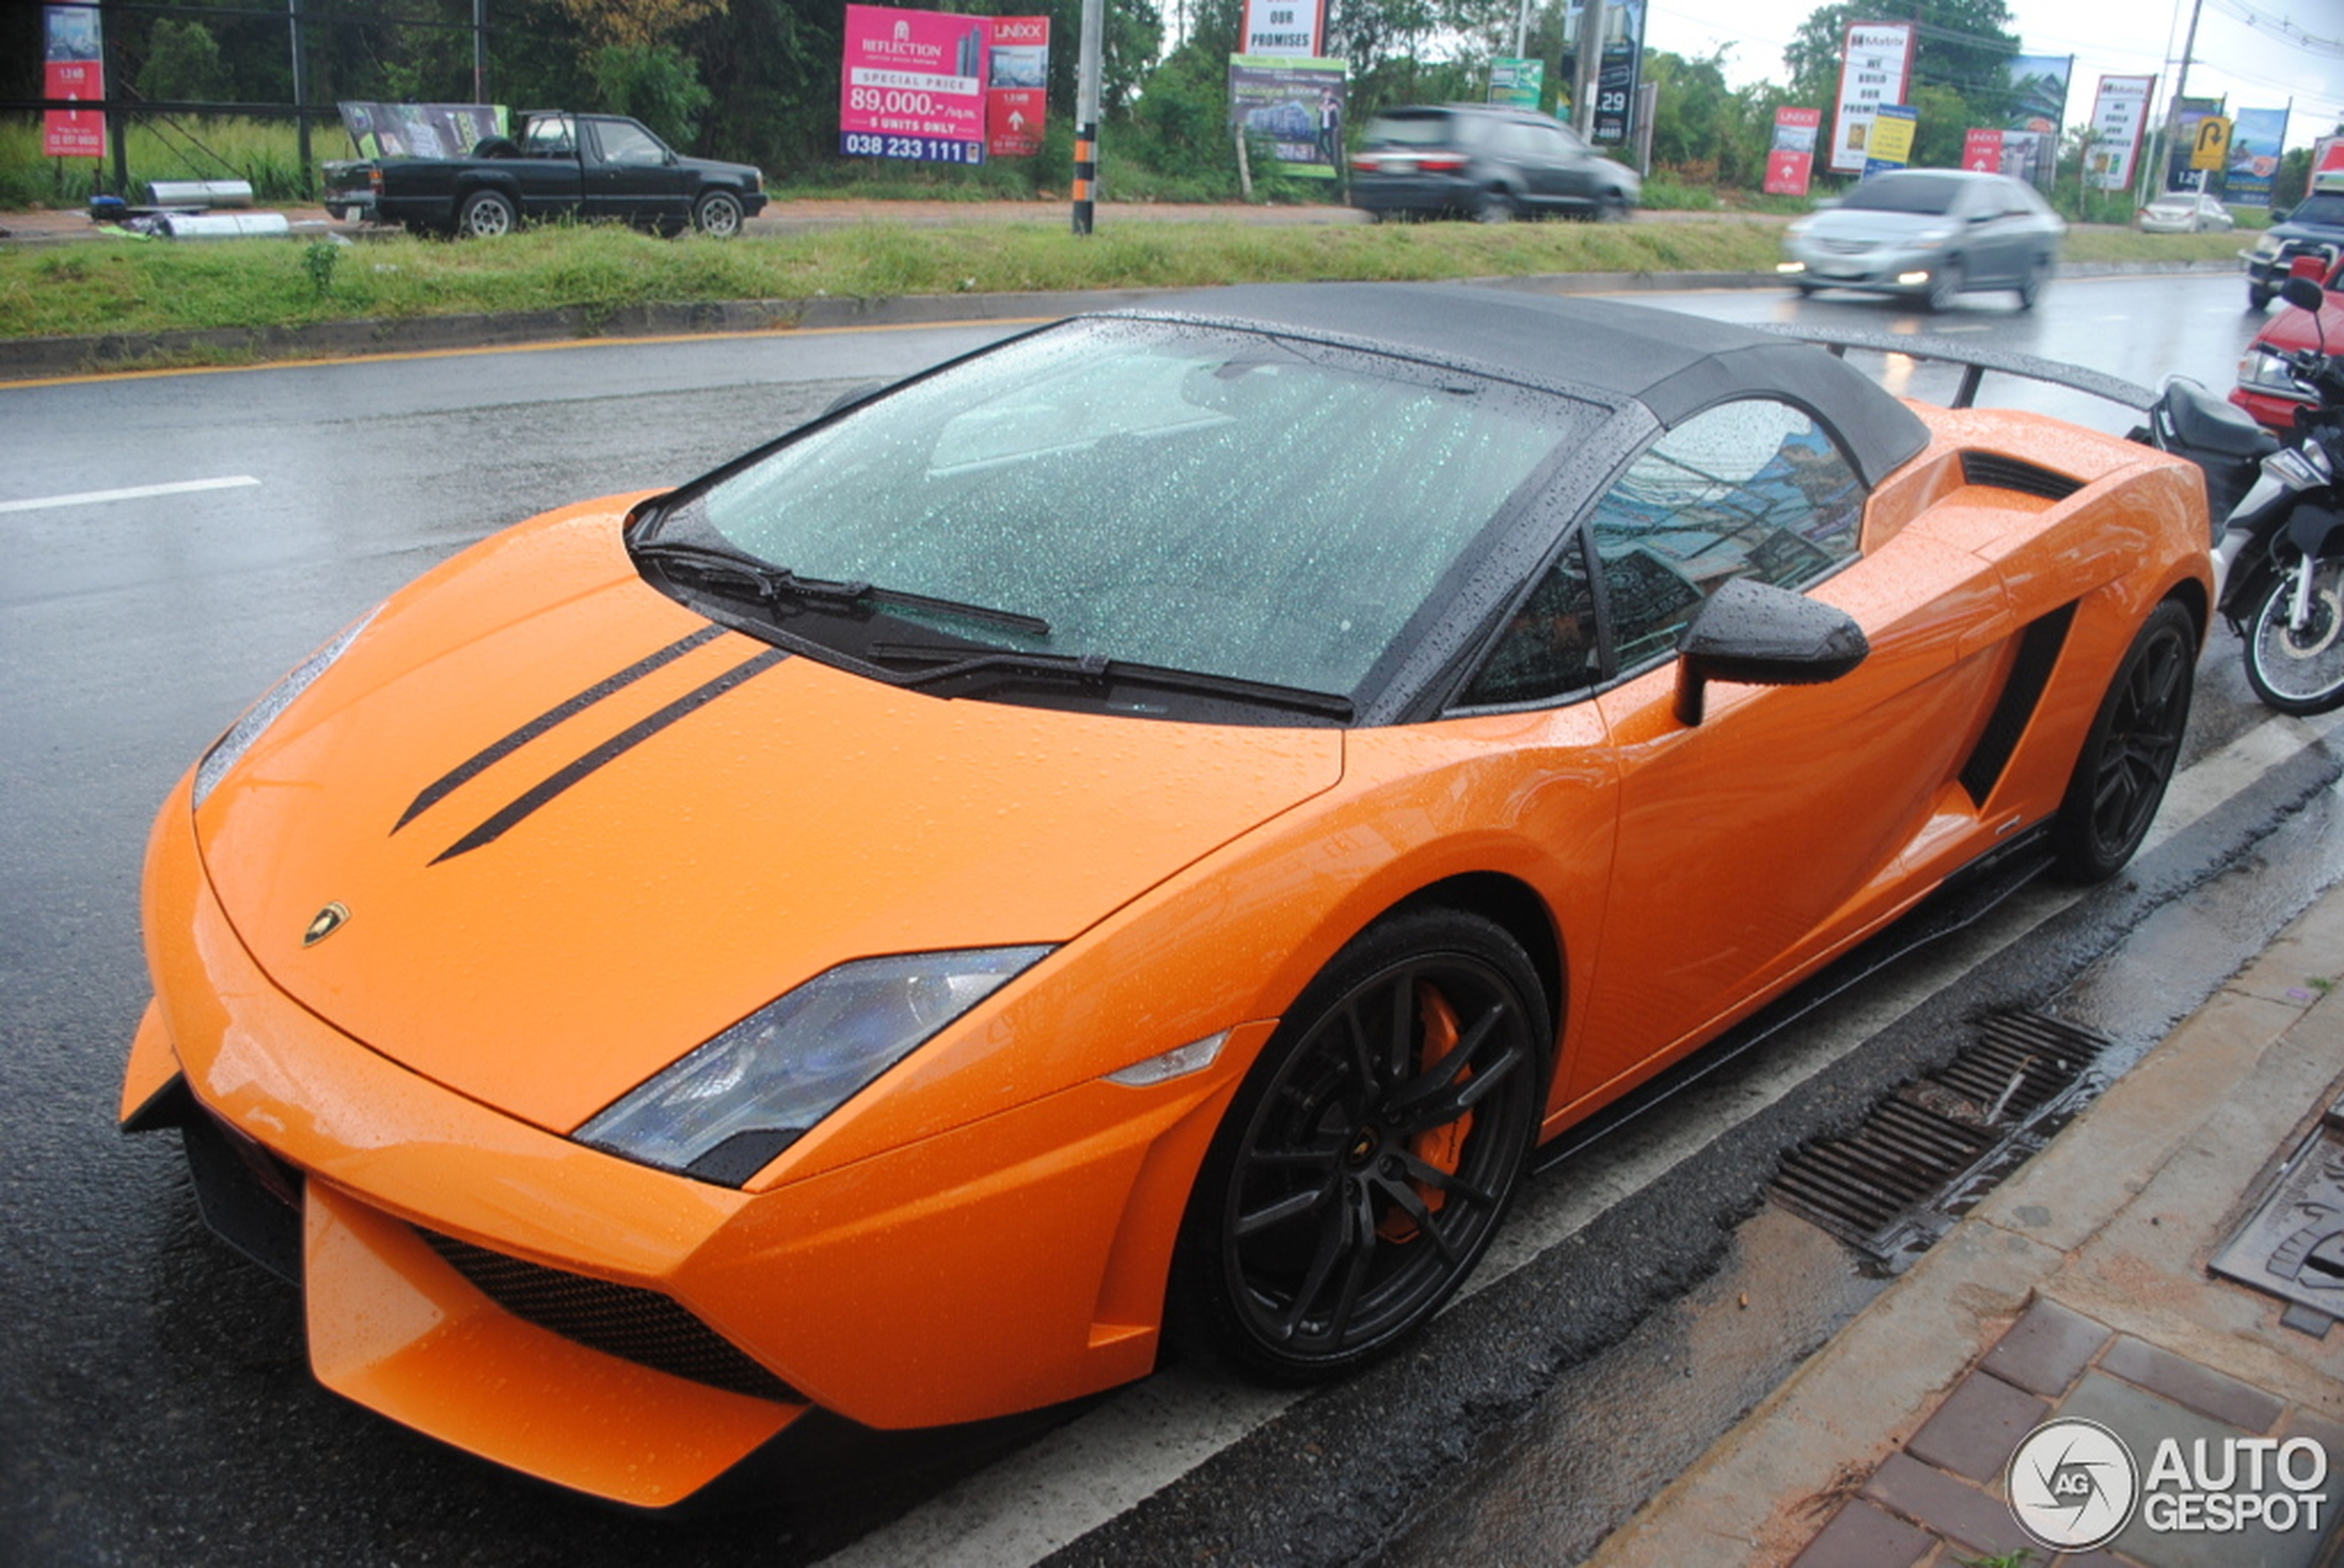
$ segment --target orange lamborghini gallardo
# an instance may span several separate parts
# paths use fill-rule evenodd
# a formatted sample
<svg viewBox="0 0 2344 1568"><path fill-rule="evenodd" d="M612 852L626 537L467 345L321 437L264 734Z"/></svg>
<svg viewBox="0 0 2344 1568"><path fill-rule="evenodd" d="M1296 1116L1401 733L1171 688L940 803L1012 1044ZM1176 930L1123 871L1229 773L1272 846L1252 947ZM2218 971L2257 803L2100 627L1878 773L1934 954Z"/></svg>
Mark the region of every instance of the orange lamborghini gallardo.
<svg viewBox="0 0 2344 1568"><path fill-rule="evenodd" d="M1295 1382L1343 1374L1422 1330L1490 1246L1537 1146L1660 1073L1986 857L2037 852L2075 879L2110 876L2140 844L2176 760L2208 611L2207 518L2195 470L2142 447L2034 415L1908 404L1817 347L1664 312L1465 288L1320 285L1233 290L1058 323L853 402L684 487L556 510L462 553L341 633L235 722L164 804L147 860L143 916L156 994L129 1052L124 1124L181 1128L205 1219L244 1251L302 1283L314 1372L350 1399L521 1472L641 1508L687 1500L807 1418L915 1430L1030 1410L1146 1375L1171 1344L1247 1375Z"/></svg>

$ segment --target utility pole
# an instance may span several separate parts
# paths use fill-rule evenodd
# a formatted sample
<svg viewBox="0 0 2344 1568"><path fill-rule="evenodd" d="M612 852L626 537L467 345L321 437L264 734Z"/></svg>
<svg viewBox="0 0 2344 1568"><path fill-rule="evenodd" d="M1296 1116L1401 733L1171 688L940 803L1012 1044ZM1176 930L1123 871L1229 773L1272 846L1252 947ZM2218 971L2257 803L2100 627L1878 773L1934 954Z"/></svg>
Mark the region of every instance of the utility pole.
<svg viewBox="0 0 2344 1568"><path fill-rule="evenodd" d="M1083 0L1078 68L1078 105L1074 151L1072 233L1079 236L1093 233L1097 166L1097 142L1101 96L1104 0Z"/></svg>
<svg viewBox="0 0 2344 1568"><path fill-rule="evenodd" d="M293 86L296 116L297 144L302 189L305 195L311 193L311 172L313 165L310 128L307 117L306 73L300 0L287 0L292 59Z"/></svg>
<svg viewBox="0 0 2344 1568"><path fill-rule="evenodd" d="M2186 84L2203 0L2194 0L2178 70L2169 103L2167 119L2153 141L2154 156L2140 173L2135 186L2135 207L2145 205L2152 197L2163 191L2169 142L2177 128L2182 101L2186 91Z"/></svg>
<svg viewBox="0 0 2344 1568"><path fill-rule="evenodd" d="M1585 0L1581 11L1572 121L1582 135L1592 140L1595 101L1600 78L1600 65L1608 10L1606 0Z"/></svg>

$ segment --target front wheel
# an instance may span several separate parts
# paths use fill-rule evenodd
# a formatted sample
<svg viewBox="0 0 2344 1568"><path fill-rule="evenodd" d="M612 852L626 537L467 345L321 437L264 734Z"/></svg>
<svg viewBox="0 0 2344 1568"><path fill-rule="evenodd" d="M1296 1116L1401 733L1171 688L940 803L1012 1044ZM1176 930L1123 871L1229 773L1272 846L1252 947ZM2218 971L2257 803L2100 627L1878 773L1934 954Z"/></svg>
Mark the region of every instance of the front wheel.
<svg viewBox="0 0 2344 1568"><path fill-rule="evenodd" d="M715 238L731 238L740 233L745 219L744 206L738 197L728 191L717 190L705 193L700 197L693 209L693 224L702 233Z"/></svg>
<svg viewBox="0 0 2344 1568"><path fill-rule="evenodd" d="M2274 579L2248 622L2244 666L2250 687L2266 705L2283 713L2308 716L2344 706L2344 559L2328 557L2302 561ZM2306 569L2312 573L2309 604L2300 626L2293 619L2301 576Z"/></svg>
<svg viewBox="0 0 2344 1568"><path fill-rule="evenodd" d="M1964 277L1961 262L1948 259L1935 269L1927 286L1925 299L1927 308L1933 312L1950 309L1963 288Z"/></svg>
<svg viewBox="0 0 2344 1568"><path fill-rule="evenodd" d="M2247 293L2248 307L2251 312L2261 312L2266 310L2274 294L2273 288L2257 281L2249 281Z"/></svg>
<svg viewBox="0 0 2344 1568"><path fill-rule="evenodd" d="M2120 664L2091 727L2053 825L2051 842L2060 872L2072 882L2105 881L2132 858L2147 833L2177 764L2193 696L2196 639L2195 624L2181 604L2163 602L2148 616Z"/></svg>
<svg viewBox="0 0 2344 1568"><path fill-rule="evenodd" d="M1525 1167L1539 1119L1550 1032L1543 991L1521 946L1496 923L1462 912L1427 908L1389 918L1355 939L1302 994L1248 1076L1209 1151L1184 1219L1167 1312L1179 1341L1268 1382L1298 1385L1338 1377L1381 1356L1429 1319L1467 1276L1494 1237Z"/></svg>

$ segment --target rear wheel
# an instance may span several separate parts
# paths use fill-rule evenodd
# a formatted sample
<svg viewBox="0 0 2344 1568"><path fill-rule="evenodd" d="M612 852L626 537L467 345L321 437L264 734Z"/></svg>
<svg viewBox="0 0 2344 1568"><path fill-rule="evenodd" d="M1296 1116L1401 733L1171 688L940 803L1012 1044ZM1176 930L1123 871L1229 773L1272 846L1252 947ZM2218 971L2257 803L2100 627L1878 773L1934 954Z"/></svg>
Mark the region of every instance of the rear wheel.
<svg viewBox="0 0 2344 1568"><path fill-rule="evenodd" d="M2018 303L2022 310L2031 310L2039 301L2049 279L2051 264L2047 257L2038 257L2030 260L2017 290Z"/></svg>
<svg viewBox="0 0 2344 1568"><path fill-rule="evenodd" d="M2052 845L2063 876L2086 884L2106 880L2127 864L2146 836L2178 760L2191 704L2196 646L2195 626L2181 605L2167 601L2149 615L2121 663L2092 725L2053 826Z"/></svg>
<svg viewBox="0 0 2344 1568"><path fill-rule="evenodd" d="M2302 562L2276 577L2248 623L2244 666L2250 686L2265 704L2282 713L2310 716L2344 706L2344 560L2325 557L2308 563L2313 575L2309 605L2302 626L2291 624Z"/></svg>
<svg viewBox="0 0 2344 1568"><path fill-rule="evenodd" d="M510 197L496 190L478 190L467 197L459 208L456 227L459 237L489 238L509 233L517 227L518 212Z"/></svg>
<svg viewBox="0 0 2344 1568"><path fill-rule="evenodd" d="M1471 215L1475 221L1485 223L1505 223L1513 221L1516 215L1516 206L1513 197L1503 189L1492 188L1477 192L1471 209Z"/></svg>
<svg viewBox="0 0 2344 1568"><path fill-rule="evenodd" d="M1542 990L1520 945L1493 922L1460 912L1427 908L1389 918L1354 940L1302 995L1250 1073L1210 1150L1185 1216L1168 1311L1182 1342L1272 1382L1304 1383L1337 1377L1381 1355L1430 1318L1469 1274L1493 1238L1525 1169L1538 1121L1550 1031Z"/></svg>

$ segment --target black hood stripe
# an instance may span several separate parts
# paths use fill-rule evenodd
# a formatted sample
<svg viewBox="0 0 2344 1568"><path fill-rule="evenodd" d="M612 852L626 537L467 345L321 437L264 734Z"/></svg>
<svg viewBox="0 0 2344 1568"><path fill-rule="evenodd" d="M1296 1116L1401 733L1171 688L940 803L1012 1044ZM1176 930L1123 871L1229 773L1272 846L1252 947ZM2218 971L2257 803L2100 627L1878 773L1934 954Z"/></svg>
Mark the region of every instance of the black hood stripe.
<svg viewBox="0 0 2344 1568"><path fill-rule="evenodd" d="M724 628L712 624L652 653L534 718L428 784L410 804L391 831L394 834L413 819L489 767L587 708L724 634Z"/></svg>
<svg viewBox="0 0 2344 1568"><path fill-rule="evenodd" d="M490 844L553 799L621 755L790 655L785 650L772 649L757 654L633 724L569 764L513 801L434 858L434 865Z"/></svg>

